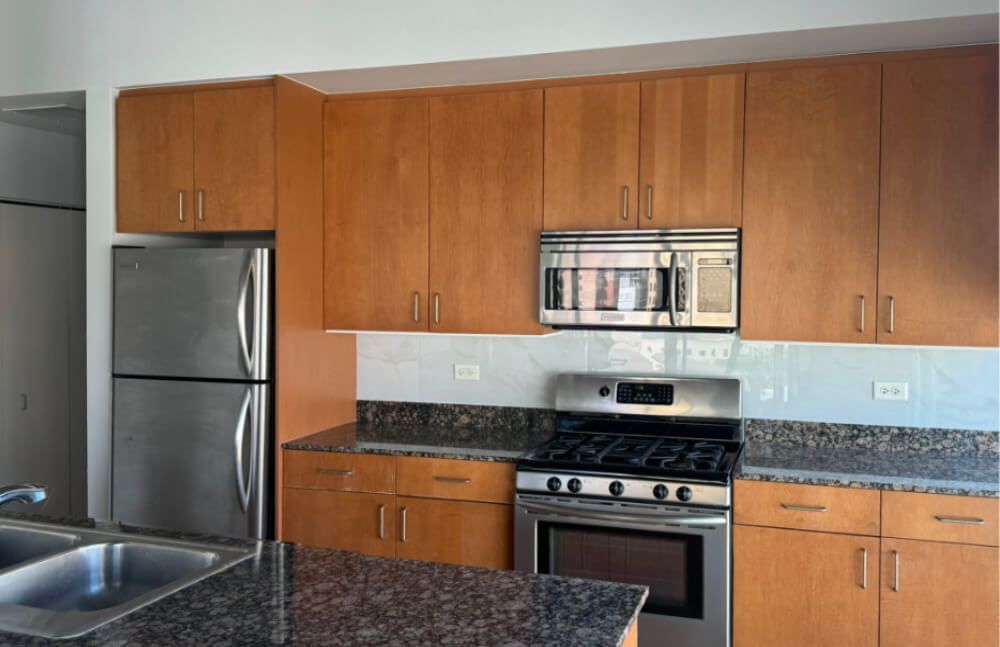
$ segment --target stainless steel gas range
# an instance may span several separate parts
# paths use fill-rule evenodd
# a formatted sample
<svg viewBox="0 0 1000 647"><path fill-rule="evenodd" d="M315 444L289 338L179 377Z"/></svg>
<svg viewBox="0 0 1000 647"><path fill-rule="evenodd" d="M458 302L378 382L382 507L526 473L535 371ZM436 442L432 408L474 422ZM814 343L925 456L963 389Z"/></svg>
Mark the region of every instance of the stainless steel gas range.
<svg viewBox="0 0 1000 647"><path fill-rule="evenodd" d="M643 646L666 644L676 647L723 647L731 644L731 473L744 444L739 380L561 375L556 386L557 430L555 437L517 462L515 558L518 570L648 585L650 593L640 619L639 643Z"/></svg>

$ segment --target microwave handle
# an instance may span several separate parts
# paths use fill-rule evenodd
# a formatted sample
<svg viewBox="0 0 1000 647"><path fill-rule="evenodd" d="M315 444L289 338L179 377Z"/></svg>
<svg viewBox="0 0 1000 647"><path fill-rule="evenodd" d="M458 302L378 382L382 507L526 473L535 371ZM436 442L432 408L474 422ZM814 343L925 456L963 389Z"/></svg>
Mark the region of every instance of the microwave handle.
<svg viewBox="0 0 1000 647"><path fill-rule="evenodd" d="M677 269L678 255L676 252L671 252L670 265L668 272L668 295L670 320L671 326L677 326L677 306L676 301L677 297L678 275L678 267Z"/></svg>

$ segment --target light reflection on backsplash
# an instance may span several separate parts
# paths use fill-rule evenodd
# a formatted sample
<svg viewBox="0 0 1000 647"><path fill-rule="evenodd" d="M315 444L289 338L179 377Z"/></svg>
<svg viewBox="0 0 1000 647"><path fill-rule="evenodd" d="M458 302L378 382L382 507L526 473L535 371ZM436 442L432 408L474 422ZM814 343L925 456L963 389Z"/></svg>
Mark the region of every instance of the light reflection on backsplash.
<svg viewBox="0 0 1000 647"><path fill-rule="evenodd" d="M554 376L564 372L598 372L679 376L722 376L742 379L745 417L905 426L995 430L999 429L1000 351L991 349L898 347L866 345L800 344L740 341L736 335L607 331L565 331L541 337L358 334L358 399L412 401L535 407L554 407ZM908 381L910 400L902 402L872 400L872 381ZM454 381L453 364L479 364L481 381Z"/></svg>

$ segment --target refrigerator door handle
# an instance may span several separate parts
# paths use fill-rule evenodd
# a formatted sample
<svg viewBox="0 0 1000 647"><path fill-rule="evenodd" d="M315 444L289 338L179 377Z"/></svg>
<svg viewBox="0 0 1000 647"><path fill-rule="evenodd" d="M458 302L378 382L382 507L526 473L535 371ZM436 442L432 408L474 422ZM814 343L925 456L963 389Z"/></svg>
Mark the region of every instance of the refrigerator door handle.
<svg viewBox="0 0 1000 647"><path fill-rule="evenodd" d="M244 435L252 398L252 387L247 387L240 409L234 436L237 486L237 492L240 505L243 512L248 510L252 484L249 479L244 479L243 458ZM256 450L254 446L251 450L251 464L248 476L252 477L255 468L256 456Z"/></svg>
<svg viewBox="0 0 1000 647"><path fill-rule="evenodd" d="M237 307L237 327L242 359L248 377L253 377L254 358L250 345L247 327L247 312L246 312L249 289L254 277L255 271L254 258L251 254L249 262L241 283Z"/></svg>

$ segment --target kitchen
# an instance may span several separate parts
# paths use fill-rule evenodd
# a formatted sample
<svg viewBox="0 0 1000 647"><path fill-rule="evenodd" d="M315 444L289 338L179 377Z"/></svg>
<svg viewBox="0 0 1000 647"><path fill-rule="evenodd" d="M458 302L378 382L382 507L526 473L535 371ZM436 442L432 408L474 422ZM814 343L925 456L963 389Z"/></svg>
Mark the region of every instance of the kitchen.
<svg viewBox="0 0 1000 647"><path fill-rule="evenodd" d="M86 88L86 424L84 516L97 519L78 542L103 542L129 524L132 541L151 543L149 527L206 534L286 540L84 635L80 640L160 642L189 632L240 642L503 642L504 631L524 644L943 644L994 644L997 640L997 404L996 9L975 2L956 8L843 6L844 15L802 16L784 2L761 33L748 34L746 13L729 6L707 33L690 9L635 3L662 20L627 18L637 41L604 34L608 8L573 9L565 46L551 44L554 15L527 26L516 9L465 3L453 20L506 34L499 42L415 19L415 31L389 24L402 49L364 57L366 9L333 5L294 16L244 16L256 43L211 43L230 16L220 2L190 13L195 24L111 2L59 12L56 3L18 4L12 18L64 30L69 16L95 35L80 63L22 80L29 58L0 75L0 96ZM632 570L559 558L574 547L630 548L646 560ZM383 583L388 607L347 587L339 595L305 565ZM220 628L188 614L217 586L233 591ZM482 617L490 604L447 603L435 582L473 599L495 589L493 625ZM221 510L239 510L242 530L209 528ZM0 601L0 622L24 622L26 606ZM226 394L203 398L164 393L201 384ZM186 43L203 43L214 56L179 55ZM378 624L384 610L407 607L398 624ZM67 51L41 38L39 61ZM270 610L253 619L238 591ZM308 52L288 52L294 24ZM240 373L216 374L218 357ZM240 316L209 317L212 306Z"/></svg>

